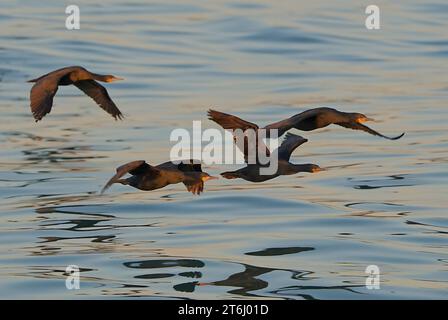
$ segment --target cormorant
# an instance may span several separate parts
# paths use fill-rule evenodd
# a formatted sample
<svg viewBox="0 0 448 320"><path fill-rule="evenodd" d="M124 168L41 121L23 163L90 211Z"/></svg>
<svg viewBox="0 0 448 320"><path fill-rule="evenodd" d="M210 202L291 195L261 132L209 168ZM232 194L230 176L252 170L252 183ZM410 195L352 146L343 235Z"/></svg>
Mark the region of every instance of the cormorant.
<svg viewBox="0 0 448 320"><path fill-rule="evenodd" d="M101 194L114 183L120 183L124 185L128 185L141 190L148 191L162 188L170 184L184 183L188 191L198 195L203 192L204 186L204 182L211 179L217 179L217 177L210 176L208 173L202 171L201 165L191 158L190 160L183 160L177 164L170 161L154 166L149 165L143 160L132 161L117 168L116 173L101 190ZM125 179L120 178L128 173L132 176Z"/></svg>
<svg viewBox="0 0 448 320"><path fill-rule="evenodd" d="M347 128L355 130L361 130L377 136L392 140L400 139L404 134L403 133L395 137L388 137L362 124L364 122L373 120L360 113L354 113L342 112L332 108L322 107L307 110L291 117L268 125L262 129L266 129L266 136L269 137L269 133L271 129L278 129L278 138L292 128L304 131L309 131L325 127L331 124L335 124ZM233 130L240 129L244 131L248 129L258 130L259 126L235 116L210 109L208 112L209 119L217 123L225 129L229 129Z"/></svg>
<svg viewBox="0 0 448 320"><path fill-rule="evenodd" d="M235 171L231 171L220 173L225 178L230 179L241 178L248 181L255 182L263 182L277 177L283 175L290 175L301 172L308 172L312 173L324 170L315 164L294 164L289 161L293 151L302 144L308 141L308 140L300 136L288 133L279 148L277 149L278 153L278 167L276 172L269 175L260 174L260 169L267 165L262 165L258 163L254 164L247 164L247 166L241 169Z"/></svg>
<svg viewBox="0 0 448 320"><path fill-rule="evenodd" d="M93 73L80 66L64 67L37 78L27 81L35 83L30 92L30 104L31 110L36 122L42 119L46 114L50 113L53 103L53 99L58 89L58 86L74 85L90 97L103 109L110 114L116 119L123 119L122 114L110 97L106 89L95 80L106 82L111 82L124 79L109 75L102 75Z"/></svg>

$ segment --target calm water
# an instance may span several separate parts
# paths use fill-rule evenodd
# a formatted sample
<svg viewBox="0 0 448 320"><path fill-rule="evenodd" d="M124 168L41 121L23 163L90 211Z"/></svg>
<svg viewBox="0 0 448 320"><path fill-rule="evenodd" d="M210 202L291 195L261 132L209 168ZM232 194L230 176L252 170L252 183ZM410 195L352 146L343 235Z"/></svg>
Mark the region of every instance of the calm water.
<svg viewBox="0 0 448 320"><path fill-rule="evenodd" d="M447 5L443 0L394 2L376 1L382 12L382 30L368 31L364 26L364 8L371 2L317 1L304 5L296 1L162 1L158 2L136 1L129 5L120 0L94 5L89 1L76 1L81 9L81 31L66 31L64 3L19 1L0 4L0 195L0 298L142 298L243 299L333 299L448 298L448 147L447 124L448 72ZM219 128L206 118L205 111L211 106L263 125L315 106L335 106L342 110L362 112L380 121L371 125L387 135L408 132L400 141L390 141L335 126L304 134L310 141L294 152L293 162L314 162L329 170L317 174L282 177L261 184L222 179L209 183L204 194L195 198L179 184L148 193L115 184L103 197L96 193L119 165L132 160L146 159L153 165L167 160L171 146L169 135L173 128L191 128L193 120L203 120L203 128ZM117 123L74 87L60 88L52 113L36 125L27 106L30 85L24 81L65 65L82 65L94 72L123 76L127 80L106 86L127 119ZM73 263L81 268L81 290L69 291L65 288L65 267ZM366 290L364 268L373 263L381 268L381 290ZM215 175L238 166L208 166L205 170Z"/></svg>

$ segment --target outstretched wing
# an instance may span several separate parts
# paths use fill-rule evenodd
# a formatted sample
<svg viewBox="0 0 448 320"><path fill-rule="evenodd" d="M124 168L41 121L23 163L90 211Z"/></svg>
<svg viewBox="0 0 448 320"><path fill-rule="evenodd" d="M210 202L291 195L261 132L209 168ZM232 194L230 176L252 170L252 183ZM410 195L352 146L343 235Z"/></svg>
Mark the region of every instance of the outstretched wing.
<svg viewBox="0 0 448 320"><path fill-rule="evenodd" d="M66 67L51 72L39 77L35 79L30 80L27 82L35 82L31 90L30 95L30 103L31 111L36 121L36 122L42 119L46 114L50 113L53 103L53 99L58 89L58 86L62 78L69 75L69 74L74 71L79 67Z"/></svg>
<svg viewBox="0 0 448 320"><path fill-rule="evenodd" d="M116 119L122 120L123 116L121 112L117 107L110 97L105 87L104 87L97 82L93 80L84 80L75 82L73 84L77 87L87 95L93 99L100 107L108 113L112 115Z"/></svg>
<svg viewBox="0 0 448 320"><path fill-rule="evenodd" d="M210 109L208 112L209 119L215 122L225 129L229 129L233 130L240 129L243 131L250 129L257 130L258 126L255 124L244 120L238 117Z"/></svg>
<svg viewBox="0 0 448 320"><path fill-rule="evenodd" d="M175 163L171 161L166 162L157 166L157 168L165 169L170 170L179 170L183 172L202 172L201 164L201 160L191 159L183 159L185 160L180 160Z"/></svg>
<svg viewBox="0 0 448 320"><path fill-rule="evenodd" d="M373 135L379 136L390 140L396 140L401 138L406 133L403 133L397 136L393 137L389 137L382 134L360 123L359 123L339 122L341 123L336 123L337 125L355 130L360 130L364 131Z"/></svg>
<svg viewBox="0 0 448 320"><path fill-rule="evenodd" d="M291 133L287 133L287 135L278 149L278 157L279 159L289 161L292 153L295 149L304 143L308 141L308 140L300 136Z"/></svg>
<svg viewBox="0 0 448 320"><path fill-rule="evenodd" d="M269 150L263 141L257 137L259 127L255 124L244 120L235 116L210 109L208 112L209 119L217 123L225 129L228 130L240 130L241 135L237 132L233 131L234 141L242 153L243 151L245 162L248 163L254 157L255 163L259 163L259 154L264 154L268 157L270 154ZM255 153L252 157L248 157L251 153ZM252 133L252 139L247 138ZM249 129L251 133L245 131Z"/></svg>
<svg viewBox="0 0 448 320"><path fill-rule="evenodd" d="M121 166L116 169L116 173L106 184L101 191L102 194L106 190L113 184L117 182L123 176L128 173L132 175L138 175L142 174L158 176L161 172L156 168L148 164L143 160L133 161L128 163Z"/></svg>
<svg viewBox="0 0 448 320"><path fill-rule="evenodd" d="M40 79L32 88L30 94L30 105L31 111L36 122L42 119L46 114L50 113L53 103L53 99L58 89L58 81L51 81L55 79Z"/></svg>

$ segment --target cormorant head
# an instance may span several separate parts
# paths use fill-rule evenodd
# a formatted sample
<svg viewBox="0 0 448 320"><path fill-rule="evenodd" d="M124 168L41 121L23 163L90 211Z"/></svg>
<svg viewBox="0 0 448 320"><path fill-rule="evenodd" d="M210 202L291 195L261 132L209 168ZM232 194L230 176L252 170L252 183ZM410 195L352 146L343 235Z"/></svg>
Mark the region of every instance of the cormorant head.
<svg viewBox="0 0 448 320"><path fill-rule="evenodd" d="M352 113L351 115L354 121L358 123L363 123L369 121L375 121L371 118L369 118L365 115L360 113Z"/></svg>
<svg viewBox="0 0 448 320"><path fill-rule="evenodd" d="M300 165L302 166L302 170L301 171L305 172L314 173L319 172L325 170L319 166L315 164L303 164L305 165Z"/></svg>
<svg viewBox="0 0 448 320"><path fill-rule="evenodd" d="M212 176L205 172L201 172L200 177L203 182L205 182L209 180L218 179L218 177Z"/></svg>
<svg viewBox="0 0 448 320"><path fill-rule="evenodd" d="M124 80L124 78L117 77L112 75L107 75L104 77L104 81L109 83L110 82L118 81L120 80Z"/></svg>

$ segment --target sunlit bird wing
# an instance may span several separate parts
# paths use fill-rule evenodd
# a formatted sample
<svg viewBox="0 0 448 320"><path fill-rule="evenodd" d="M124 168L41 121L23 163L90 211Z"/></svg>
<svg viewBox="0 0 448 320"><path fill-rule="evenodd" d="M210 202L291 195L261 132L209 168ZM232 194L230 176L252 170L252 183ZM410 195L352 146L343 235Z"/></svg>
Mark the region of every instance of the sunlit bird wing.
<svg viewBox="0 0 448 320"><path fill-rule="evenodd" d="M93 99L101 108L111 115L116 119L122 119L123 117L122 113L117 107L110 97L105 87L104 87L97 82L93 80L84 80L78 81L72 83L87 95Z"/></svg>
<svg viewBox="0 0 448 320"><path fill-rule="evenodd" d="M36 122L40 120L47 114L51 111L53 103L53 99L58 89L59 83L64 76L66 76L72 72L74 68L72 67L66 67L51 72L39 77L35 79L30 80L27 82L36 82L31 89L30 96L30 103L31 111L36 121Z"/></svg>
<svg viewBox="0 0 448 320"><path fill-rule="evenodd" d="M244 136L244 140L237 139L241 137L233 131L234 141L239 149L243 152L245 161L247 164L249 161L249 151L254 152L258 152L255 155L255 162L258 163L259 159L258 155L264 153L267 158L270 154L269 150L263 141L257 137L259 127L255 124L244 120L236 116L209 109L208 114L209 119L215 122L225 129L228 130L240 130L244 133L246 130L251 129L254 134L253 139L257 139L256 148L251 145L248 144L247 132Z"/></svg>
<svg viewBox="0 0 448 320"><path fill-rule="evenodd" d="M336 123L336 124L346 128L349 128L355 130L360 130L364 131L373 135L379 136L390 140L395 140L399 139L404 136L405 133L403 133L397 136L393 137L389 137L382 134L360 123L353 123L344 122L340 123Z"/></svg>
<svg viewBox="0 0 448 320"><path fill-rule="evenodd" d="M250 129L257 130L258 126L255 124L244 120L238 117L210 109L208 112L209 119L215 122L225 129L229 129L233 130L240 129L243 131Z"/></svg>
<svg viewBox="0 0 448 320"><path fill-rule="evenodd" d="M43 79L34 84L31 90L30 95L30 103L31 111L36 122L42 119L46 114L50 113L53 103L53 99L58 89L58 83L55 81L47 81Z"/></svg>

